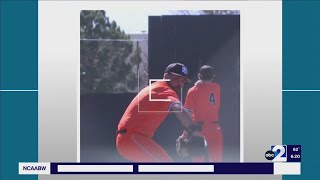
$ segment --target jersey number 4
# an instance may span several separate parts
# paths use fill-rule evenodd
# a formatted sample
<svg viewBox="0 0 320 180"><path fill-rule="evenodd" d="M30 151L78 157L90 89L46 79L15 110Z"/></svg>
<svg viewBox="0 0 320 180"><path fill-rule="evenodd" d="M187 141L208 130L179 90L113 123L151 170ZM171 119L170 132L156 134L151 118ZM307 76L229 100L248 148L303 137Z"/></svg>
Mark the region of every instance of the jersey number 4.
<svg viewBox="0 0 320 180"><path fill-rule="evenodd" d="M209 103L212 103L215 107L215 100L216 102L215 97L215 96L213 92L211 92L210 95L209 99Z"/></svg>

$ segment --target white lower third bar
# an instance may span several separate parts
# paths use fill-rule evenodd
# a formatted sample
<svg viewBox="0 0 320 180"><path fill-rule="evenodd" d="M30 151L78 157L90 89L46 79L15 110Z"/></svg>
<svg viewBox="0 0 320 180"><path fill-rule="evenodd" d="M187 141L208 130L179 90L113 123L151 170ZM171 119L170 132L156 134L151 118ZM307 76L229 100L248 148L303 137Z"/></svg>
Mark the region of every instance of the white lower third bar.
<svg viewBox="0 0 320 180"><path fill-rule="evenodd" d="M291 162L286 163L274 163L274 174L277 175L300 175L301 173L301 164L300 162L294 163L296 162Z"/></svg>
<svg viewBox="0 0 320 180"><path fill-rule="evenodd" d="M99 172L133 172L133 165L58 165L57 171L60 172Z"/></svg>
<svg viewBox="0 0 320 180"><path fill-rule="evenodd" d="M214 165L139 165L138 167L138 171L141 172L214 172Z"/></svg>

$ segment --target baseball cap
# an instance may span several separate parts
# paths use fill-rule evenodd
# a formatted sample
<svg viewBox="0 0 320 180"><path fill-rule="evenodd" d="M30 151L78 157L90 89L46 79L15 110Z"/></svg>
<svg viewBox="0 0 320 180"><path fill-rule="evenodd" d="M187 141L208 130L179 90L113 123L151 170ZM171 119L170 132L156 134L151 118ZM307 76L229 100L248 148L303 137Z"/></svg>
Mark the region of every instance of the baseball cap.
<svg viewBox="0 0 320 180"><path fill-rule="evenodd" d="M178 63L173 63L169 65L168 66L165 71L165 73L170 73L180 76L185 77L188 82L192 82L191 81L187 76L188 75L188 71L187 67L184 64Z"/></svg>
<svg viewBox="0 0 320 180"><path fill-rule="evenodd" d="M202 77L203 79L207 80L212 79L214 75L214 71L212 67L207 65L205 65L201 67L199 71L199 73Z"/></svg>

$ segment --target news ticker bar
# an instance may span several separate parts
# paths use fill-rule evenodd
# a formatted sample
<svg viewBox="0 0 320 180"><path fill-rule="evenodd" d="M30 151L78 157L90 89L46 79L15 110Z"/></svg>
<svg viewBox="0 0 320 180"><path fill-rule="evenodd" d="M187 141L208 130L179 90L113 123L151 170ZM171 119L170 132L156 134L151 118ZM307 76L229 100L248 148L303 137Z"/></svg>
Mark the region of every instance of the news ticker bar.
<svg viewBox="0 0 320 180"><path fill-rule="evenodd" d="M299 162L253 163L53 163L51 162L45 163L19 162L19 175L30 174L44 175L55 174L263 174L286 175L301 175L301 163Z"/></svg>

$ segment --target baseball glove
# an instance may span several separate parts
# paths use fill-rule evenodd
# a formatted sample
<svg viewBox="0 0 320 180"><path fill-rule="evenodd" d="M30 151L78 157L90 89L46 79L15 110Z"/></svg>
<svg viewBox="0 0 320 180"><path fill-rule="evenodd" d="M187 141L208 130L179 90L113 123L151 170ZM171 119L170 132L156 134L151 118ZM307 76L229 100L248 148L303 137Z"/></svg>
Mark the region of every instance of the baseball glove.
<svg viewBox="0 0 320 180"><path fill-rule="evenodd" d="M204 137L202 136L194 136L180 135L176 141L176 149L177 153L180 158L192 157L202 155L206 155L207 151L207 143Z"/></svg>

